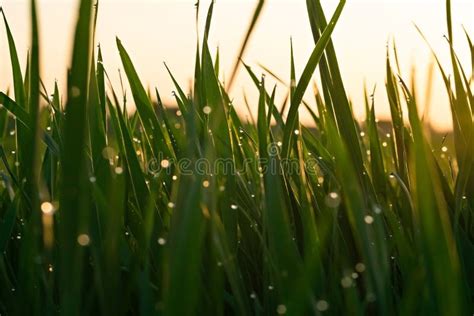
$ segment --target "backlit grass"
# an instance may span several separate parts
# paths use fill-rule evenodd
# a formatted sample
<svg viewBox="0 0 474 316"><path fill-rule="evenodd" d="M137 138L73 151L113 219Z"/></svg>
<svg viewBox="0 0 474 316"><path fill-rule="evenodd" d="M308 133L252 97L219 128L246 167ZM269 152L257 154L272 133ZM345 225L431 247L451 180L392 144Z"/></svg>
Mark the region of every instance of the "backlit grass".
<svg viewBox="0 0 474 316"><path fill-rule="evenodd" d="M259 1L229 82L220 82L219 56L211 56L208 44L214 2L209 8L203 36L198 40L192 92L184 91L171 73L179 115L163 106L159 90L147 91L142 84L124 44L117 38L117 46L136 109L130 116L121 91L112 87L94 38L98 6L91 0L80 1L66 96L61 96L59 86L45 87L40 78L40 48L35 0L31 0L32 39L26 69L21 66L5 14L6 35L0 41L0 45L8 45L13 76L12 89L0 95L0 315L323 315L472 315L474 298L474 145L472 69L463 69L452 46L453 41L468 41L474 65L474 50L470 37L453 39L449 0L446 4L447 46L451 54L451 65L438 64L450 102L453 125L453 149L431 135L419 114L414 73L400 73L394 46L387 48L386 81L385 89L391 112L390 132L383 131L375 115L376 101L366 92L366 120L356 121L343 82L331 37L346 1L342 0L327 20L319 0L306 0L315 47L301 75L295 72L293 56L288 62L291 70L290 86L277 88L289 94L284 105L275 103L276 89L265 84L265 78L240 60L265 1ZM252 77L260 99L248 100L248 106L259 110L256 118L247 123L237 115L229 90L239 69ZM307 107L315 125L306 128L299 123L299 108ZM318 75L321 83L310 102L302 100L305 93Z"/></svg>

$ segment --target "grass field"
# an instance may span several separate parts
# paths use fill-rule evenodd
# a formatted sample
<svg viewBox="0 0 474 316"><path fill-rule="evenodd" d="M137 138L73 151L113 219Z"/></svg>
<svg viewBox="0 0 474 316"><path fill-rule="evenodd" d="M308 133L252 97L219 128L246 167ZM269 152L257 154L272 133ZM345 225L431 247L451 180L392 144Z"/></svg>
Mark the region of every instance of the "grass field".
<svg viewBox="0 0 474 316"><path fill-rule="evenodd" d="M121 89L110 85L100 49L93 43L98 6L91 0L80 1L66 96L61 96L58 87L44 87L40 77L40 52L36 2L31 0L32 39L26 69L18 59L15 44L4 13L7 34L0 39L0 45L9 45L13 79L12 90L0 94L0 315L359 315L471 315L474 311L474 106L472 69L463 69L454 51L450 0L445 7L447 25L446 47L451 52L451 65L437 64L449 96L453 125L452 148L430 134L415 97L421 88L415 85L414 73L400 73L395 45L388 46L385 88L391 111L390 133L382 132L375 114L376 101L366 92L366 120L357 122L345 91L331 35L344 8L345 0L326 18L319 0L306 0L315 46L302 74L295 74L293 59L286 61L291 70L290 86L278 88L288 94L285 104L275 104L275 88L265 84L265 78L238 60L235 66L251 75L260 96L258 100L247 100L250 108L259 108L257 117L245 122L237 115L229 91L233 77L225 84L219 80L219 56L211 56L207 41L210 32L213 6L196 10L209 9L205 29L197 43L193 90L185 92L173 78L178 113L164 108L158 91L145 90L123 43L117 39L117 47L133 98L127 101ZM313 128L300 125L298 109L306 107L314 121ZM258 5L248 31L249 37L265 2ZM468 41L474 67L474 48L468 33L455 41ZM302 98L307 89L314 89L314 99L307 102ZM133 103L137 110L128 116L128 107ZM319 76L321 84L313 88L313 79Z"/></svg>

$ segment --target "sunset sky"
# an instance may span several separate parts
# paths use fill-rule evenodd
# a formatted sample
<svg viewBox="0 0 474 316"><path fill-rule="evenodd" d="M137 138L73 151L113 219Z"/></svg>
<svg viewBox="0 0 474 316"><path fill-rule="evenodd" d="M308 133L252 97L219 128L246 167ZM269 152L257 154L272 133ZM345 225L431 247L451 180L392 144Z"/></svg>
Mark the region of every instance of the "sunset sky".
<svg viewBox="0 0 474 316"><path fill-rule="evenodd" d="M432 58L427 47L415 29L413 22L421 28L443 61L448 65L447 43L443 37L446 32L444 0L415 0L409 1L371 0L348 0L333 37L347 90L355 105L355 111L359 117L363 117L362 96L364 81L370 89L377 84L376 103L378 115L382 118L389 114L384 89L385 67L385 53L387 40L395 38L399 52L402 66L402 75L408 79L410 67L416 65L420 90L424 89L424 78ZM158 87L165 100L171 100L172 84L163 65L163 60L167 63L180 83L187 88L194 70L195 42L196 32L194 22L195 0L172 1L168 0L121 0L101 0L97 39L103 50L106 68L113 79L114 84L118 89L117 70L121 65L115 45L115 35L120 38L130 54L144 83L151 87ZM293 38L298 77L301 72L314 45L305 7L305 0L267 0L267 4L244 59L259 73L258 63L264 64L289 82L290 54L289 41ZM66 70L70 57L71 41L77 1L69 0L39 0L40 12L42 55L42 74L47 87L51 89L56 78L64 88ZM226 78L235 58L256 2L248 0L217 0L210 44L212 48L219 46L222 64L221 79ZM2 0L0 4L4 9L15 37L21 60L25 61L29 38L28 1L18 0ZM473 36L474 12L474 1L456 0L452 2L455 31L455 42L461 61L470 69L469 51L461 25ZM438 76L435 81L431 118L435 125L442 130L450 127L449 111L441 81ZM3 91L12 85L4 24L0 22L0 87ZM244 89L256 109L256 90L249 80L247 74L242 72L237 79L232 92L237 105L241 102ZM324 4L329 18L337 2L326 0ZM209 1L202 1L201 30ZM279 96L283 97L286 92L284 86L279 86ZM241 113L245 117L245 110L241 105ZM313 101L308 93L307 100Z"/></svg>

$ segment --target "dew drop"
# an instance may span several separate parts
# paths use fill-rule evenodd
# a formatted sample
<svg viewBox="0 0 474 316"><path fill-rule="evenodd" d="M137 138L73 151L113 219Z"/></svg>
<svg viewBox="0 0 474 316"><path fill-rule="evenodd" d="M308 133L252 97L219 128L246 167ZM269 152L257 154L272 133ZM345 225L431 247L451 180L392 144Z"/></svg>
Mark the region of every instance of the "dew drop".
<svg viewBox="0 0 474 316"><path fill-rule="evenodd" d="M331 192L327 195L326 200L326 205L331 208L336 208L340 205L341 201L341 199L338 193L334 192Z"/></svg>
<svg viewBox="0 0 474 316"><path fill-rule="evenodd" d="M109 160L114 158L116 154L116 152L114 148L110 147L105 147L102 151L102 155L105 159L109 159Z"/></svg>
<svg viewBox="0 0 474 316"><path fill-rule="evenodd" d="M328 302L324 300L319 300L318 302L317 300L316 306L317 310L322 312L328 310L329 306Z"/></svg>
<svg viewBox="0 0 474 316"><path fill-rule="evenodd" d="M159 237L157 243L158 241L158 244L162 246L166 244L166 239L165 239L161 237Z"/></svg>
<svg viewBox="0 0 474 316"><path fill-rule="evenodd" d="M344 288L350 288L348 287L352 286L352 280L351 278L346 276L347 277L342 278L341 281L341 286Z"/></svg>
<svg viewBox="0 0 474 316"><path fill-rule="evenodd" d="M204 106L203 109L203 113L207 115L209 115L212 111L211 107L209 106Z"/></svg>
<svg viewBox="0 0 474 316"><path fill-rule="evenodd" d="M90 237L86 234L81 234L77 237L77 241L79 245L84 247L89 245L90 241Z"/></svg>
<svg viewBox="0 0 474 316"><path fill-rule="evenodd" d="M162 168L167 168L171 165L170 164L169 160L165 159L163 159L160 164Z"/></svg>
<svg viewBox="0 0 474 316"><path fill-rule="evenodd" d="M372 216L368 215L367 214L364 218L365 223L370 225L371 224L374 222L374 218Z"/></svg>
<svg viewBox="0 0 474 316"><path fill-rule="evenodd" d="M76 98L80 96L81 94L81 90L76 86L72 86L71 89L71 94L73 98Z"/></svg>
<svg viewBox="0 0 474 316"><path fill-rule="evenodd" d="M281 304L277 306L277 313L280 315L282 315L286 313L287 311L287 309L285 305Z"/></svg>
<svg viewBox="0 0 474 316"><path fill-rule="evenodd" d="M376 205L374 205L373 208L374 213L377 214L381 214L382 210L380 206Z"/></svg>
<svg viewBox="0 0 474 316"><path fill-rule="evenodd" d="M51 215L53 214L55 210L53 204L49 202L43 202L41 205L41 211L46 215Z"/></svg>

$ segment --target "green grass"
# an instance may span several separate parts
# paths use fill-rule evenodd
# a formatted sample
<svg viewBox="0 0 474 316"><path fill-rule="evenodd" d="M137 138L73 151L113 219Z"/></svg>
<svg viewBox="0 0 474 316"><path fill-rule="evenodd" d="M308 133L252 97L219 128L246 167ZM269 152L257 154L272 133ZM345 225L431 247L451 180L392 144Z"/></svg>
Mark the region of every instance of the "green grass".
<svg viewBox="0 0 474 316"><path fill-rule="evenodd" d="M392 114L388 136L375 116L376 101L366 93L366 120L356 121L343 82L331 36L346 2L342 0L328 22L319 0L306 0L315 47L300 77L295 72L292 48L290 86L284 86L289 96L283 107L275 102L276 89L265 84L265 78L240 61L265 2L258 2L227 87L219 80L219 56L212 57L208 45L214 2L210 6L203 37L197 40L193 90L186 94L167 67L175 86L175 97L181 116L164 108L159 92L145 90L123 43L117 38L117 47L137 111L128 116L124 98L114 90L103 67L101 50L94 46L97 9L92 0L80 1L66 96L60 96L57 84L51 97L39 77L40 48L35 0L31 0L32 40L26 70L22 72L14 40L4 14L7 35L1 42L9 46L13 83L12 90L0 94L0 315L280 315L470 315L474 310L474 144L472 70L462 68L453 47L453 41L468 41L474 66L474 48L466 31L466 39L453 39L450 0L446 4L447 43L451 56L451 65L438 64L450 102L453 124L453 150L446 150L440 138L433 138L419 114L414 74L400 73L395 45L387 49L386 92ZM246 100L248 106L259 110L254 123L240 121L228 92L240 67L251 76L259 93L259 100ZM321 79L312 103L303 102L303 96L317 74ZM309 108L314 128L299 124L299 107Z"/></svg>

